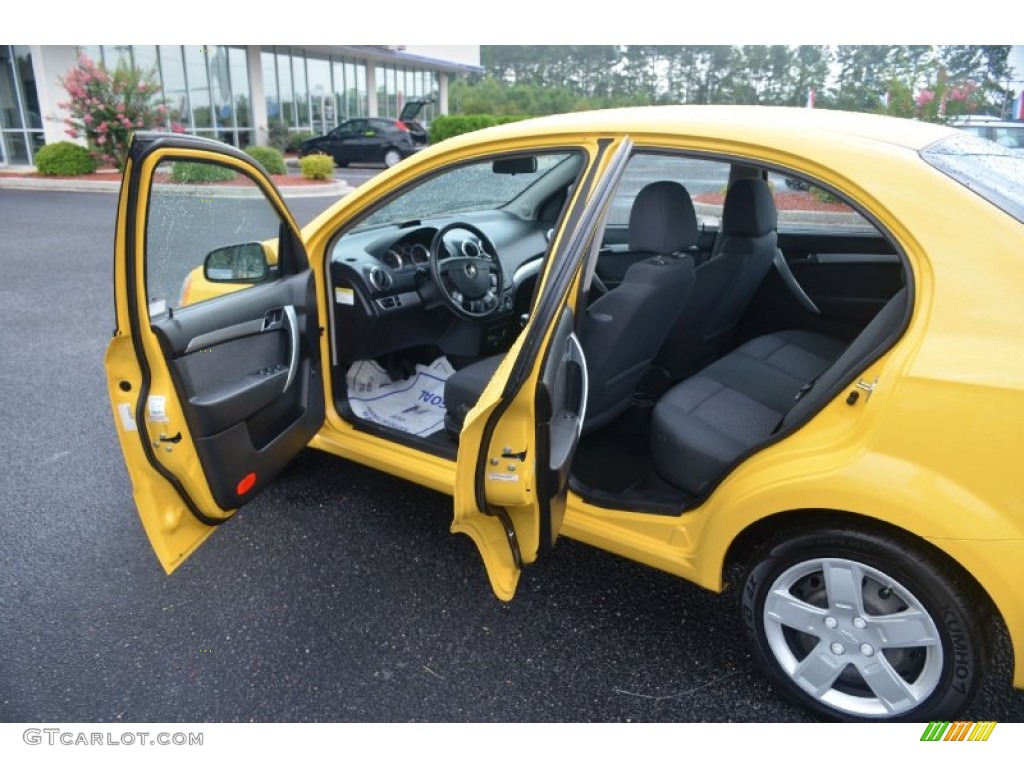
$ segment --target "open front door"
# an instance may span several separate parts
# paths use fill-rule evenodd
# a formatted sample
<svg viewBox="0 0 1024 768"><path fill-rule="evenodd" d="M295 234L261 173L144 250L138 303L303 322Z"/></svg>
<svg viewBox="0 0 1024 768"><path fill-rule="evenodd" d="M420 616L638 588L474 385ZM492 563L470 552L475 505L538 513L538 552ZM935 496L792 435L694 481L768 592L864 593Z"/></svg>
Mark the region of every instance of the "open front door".
<svg viewBox="0 0 1024 768"><path fill-rule="evenodd" d="M323 423L324 400L319 361L317 306L314 280L296 225L272 183L247 155L220 143L184 136L151 133L135 135L122 184L115 242L115 309L117 326L105 359L114 418L142 522L159 559L168 573L182 563L214 529L263 488L309 441Z"/></svg>
<svg viewBox="0 0 1024 768"><path fill-rule="evenodd" d="M452 531L469 534L480 550L495 595L505 600L513 598L523 564L535 561L539 554L553 546L561 526L567 495L569 473L586 413L588 375L584 352L575 334L579 285L585 278L588 256L597 254L607 209L632 147L627 138L612 150L610 139L599 143L598 154L571 205L545 269L543 286L526 331L508 353L472 411L467 416L460 436Z"/></svg>

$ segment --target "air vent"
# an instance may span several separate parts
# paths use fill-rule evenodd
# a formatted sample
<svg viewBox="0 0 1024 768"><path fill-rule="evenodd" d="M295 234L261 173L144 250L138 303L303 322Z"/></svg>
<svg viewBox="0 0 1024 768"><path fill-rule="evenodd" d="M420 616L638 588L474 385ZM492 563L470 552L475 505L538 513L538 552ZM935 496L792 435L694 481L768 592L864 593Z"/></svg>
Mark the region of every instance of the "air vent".
<svg viewBox="0 0 1024 768"><path fill-rule="evenodd" d="M369 270L368 277L371 284L377 291L387 291L391 286L392 282L390 274L384 270L378 267L373 267Z"/></svg>

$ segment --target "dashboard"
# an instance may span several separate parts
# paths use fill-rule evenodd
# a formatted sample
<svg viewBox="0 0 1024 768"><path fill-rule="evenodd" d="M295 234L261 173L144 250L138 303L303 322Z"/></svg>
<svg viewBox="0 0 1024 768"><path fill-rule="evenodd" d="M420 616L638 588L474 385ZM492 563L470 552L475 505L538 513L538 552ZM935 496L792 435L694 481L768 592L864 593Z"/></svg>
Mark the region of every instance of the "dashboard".
<svg viewBox="0 0 1024 768"><path fill-rule="evenodd" d="M331 247L330 271L336 362L348 363L426 345L437 347L446 354L473 356L491 354L510 344L519 327L518 316L528 310L547 247L551 222L524 220L506 211L488 210L461 213L450 218L423 219L343 234ZM459 316L445 300L445 292L437 285L430 267L430 247L438 231L455 223L465 223L480 231L492 244L495 254L473 252L479 241L470 231L454 230L449 234L461 238L459 245L446 247L450 256L478 255L496 257L494 286L488 295L485 316L473 319Z"/></svg>

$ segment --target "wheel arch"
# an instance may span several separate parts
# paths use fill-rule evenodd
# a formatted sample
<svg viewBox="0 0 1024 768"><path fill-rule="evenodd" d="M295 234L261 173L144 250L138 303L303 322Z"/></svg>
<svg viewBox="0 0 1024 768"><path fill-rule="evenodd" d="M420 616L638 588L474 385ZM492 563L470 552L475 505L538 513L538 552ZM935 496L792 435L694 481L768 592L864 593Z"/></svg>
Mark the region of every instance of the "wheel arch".
<svg viewBox="0 0 1024 768"><path fill-rule="evenodd" d="M944 563L954 570L958 579L962 581L984 601L984 607L1003 619L996 604L982 584L953 556L929 540L903 528L865 514L835 509L805 508L782 511L754 521L736 535L727 549L723 561L723 576L729 582L727 577L739 568L745 567L765 543L784 537L787 532L802 533L814 528L837 527L853 527L883 535L906 538L922 548L938 562Z"/></svg>
<svg viewBox="0 0 1024 768"><path fill-rule="evenodd" d="M753 658L785 697L830 720L909 721L951 719L969 708L984 685L996 647L993 620L998 614L967 568L932 543L890 524L880 525L862 515L826 510L795 510L780 526L751 530L733 552L755 552L739 581L738 607Z"/></svg>
<svg viewBox="0 0 1024 768"><path fill-rule="evenodd" d="M986 587L954 553L934 541L916 534L904 528L865 514L837 509L805 508L780 511L752 522L740 531L726 549L722 563L722 579L730 588L736 585L747 567L765 546L786 536L787 532L804 533L815 528L855 528L884 536L904 539L920 549L937 563L943 565L953 577L976 598L981 621L997 621L1010 636L1013 659L1015 688L1024 688L1024 638L1020 631L1014 632L1015 621L1008 621L998 602ZM981 553L964 546L964 541L942 541L948 548L982 557ZM1020 607L1012 604L1011 611L1017 611Z"/></svg>

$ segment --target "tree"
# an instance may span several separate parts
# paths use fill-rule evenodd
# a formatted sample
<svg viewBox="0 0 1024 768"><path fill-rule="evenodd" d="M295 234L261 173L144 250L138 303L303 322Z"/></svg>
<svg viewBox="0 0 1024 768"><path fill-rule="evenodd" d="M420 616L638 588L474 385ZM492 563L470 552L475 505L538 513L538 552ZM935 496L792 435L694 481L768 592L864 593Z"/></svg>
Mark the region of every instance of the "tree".
<svg viewBox="0 0 1024 768"><path fill-rule="evenodd" d="M84 138L90 150L99 162L124 168L131 134L136 130L157 127L166 122L166 107L155 102L154 98L161 90L155 71L143 72L120 60L114 71L110 72L83 55L75 66L60 81L71 99L57 105L69 111L66 133L75 138ZM171 125L172 129L181 130L180 126Z"/></svg>

